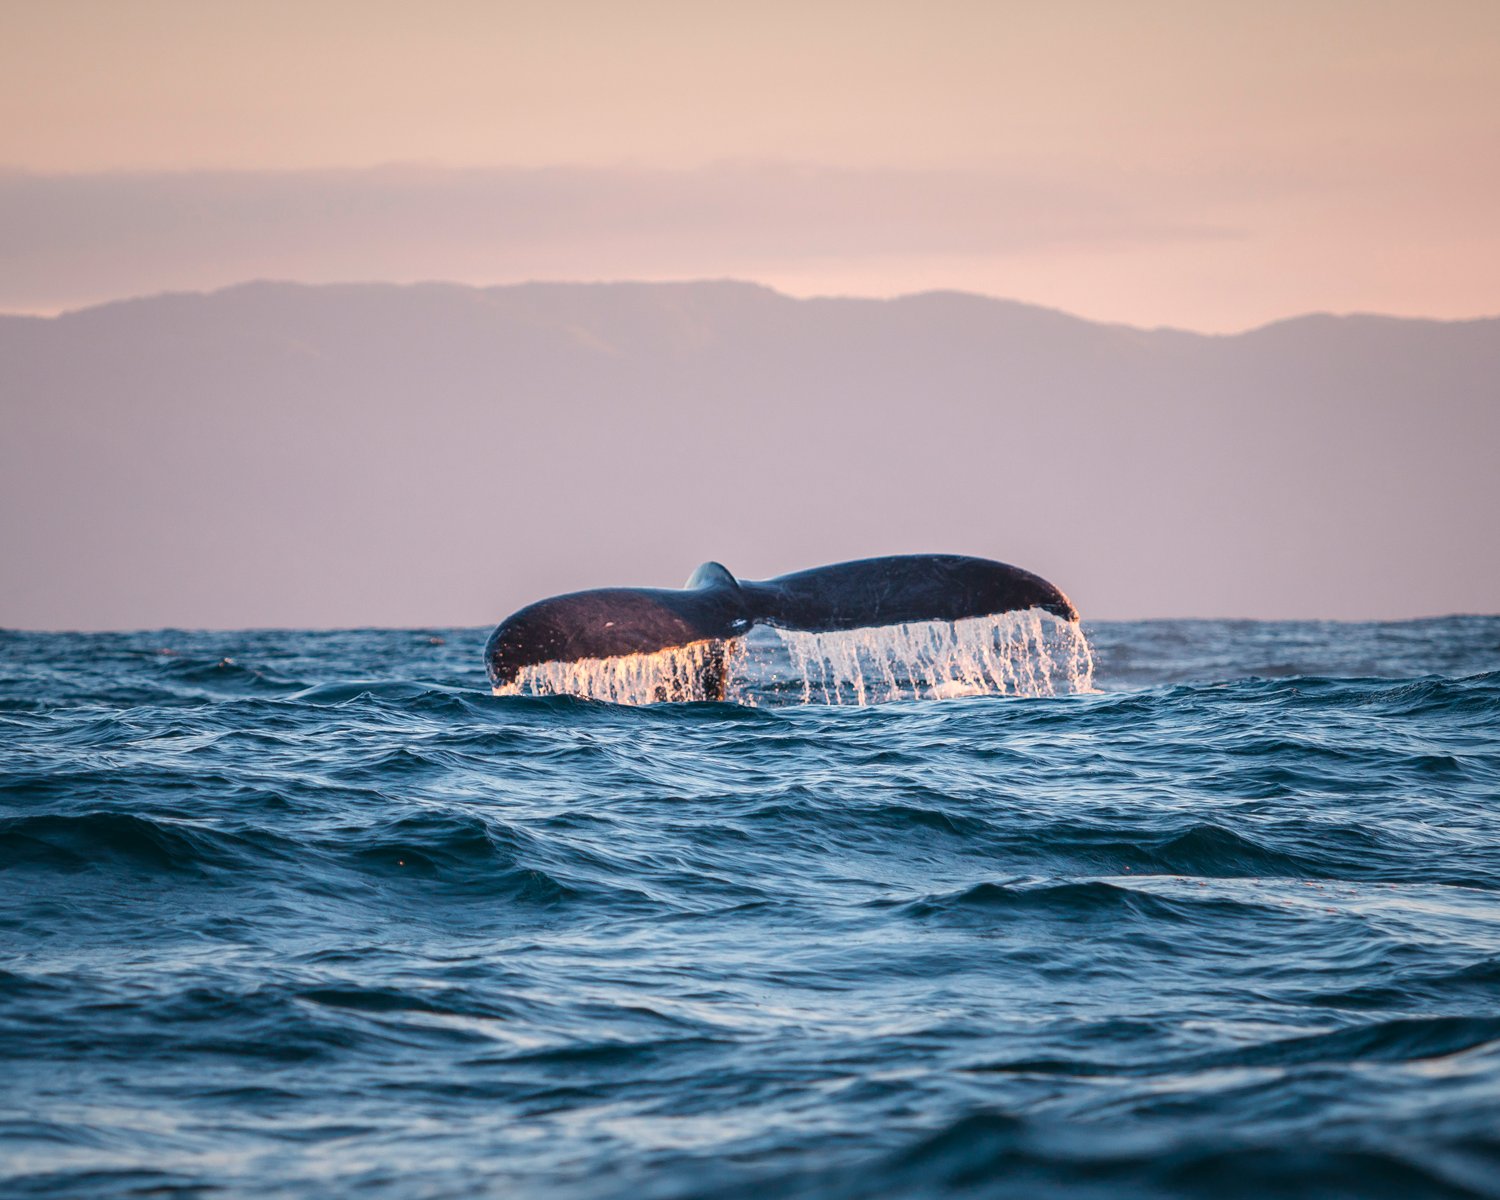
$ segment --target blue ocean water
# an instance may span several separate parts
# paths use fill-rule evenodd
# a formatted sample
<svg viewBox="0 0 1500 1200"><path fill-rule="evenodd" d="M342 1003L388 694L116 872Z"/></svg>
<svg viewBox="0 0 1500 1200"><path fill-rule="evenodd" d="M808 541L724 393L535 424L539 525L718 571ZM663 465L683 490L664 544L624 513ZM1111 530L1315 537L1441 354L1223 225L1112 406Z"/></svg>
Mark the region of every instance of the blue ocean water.
<svg viewBox="0 0 1500 1200"><path fill-rule="evenodd" d="M323 1196L419 1197L1500 1196L1500 617L1387 624L1159 622L1092 625L1097 694L911 701L873 706L691 704L628 708L567 697L492 697L480 666L485 630L0 635L0 1188L4 1196Z"/></svg>

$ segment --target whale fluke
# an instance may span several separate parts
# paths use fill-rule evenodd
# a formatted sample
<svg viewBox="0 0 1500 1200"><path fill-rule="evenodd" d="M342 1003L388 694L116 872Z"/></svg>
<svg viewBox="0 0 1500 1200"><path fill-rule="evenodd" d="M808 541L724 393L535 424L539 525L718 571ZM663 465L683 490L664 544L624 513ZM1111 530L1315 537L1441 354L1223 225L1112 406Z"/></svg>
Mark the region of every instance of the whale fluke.
<svg viewBox="0 0 1500 1200"><path fill-rule="evenodd" d="M1078 613L1064 593L1041 577L1005 563L960 555L903 555L867 559L819 567L761 581L738 580L722 565L712 562L701 564L682 589L604 588L556 596L525 607L503 621L492 633L485 650L487 672L496 691L514 684L523 669L540 665L648 654L702 644L699 692L722 700L726 683L725 646L758 624L814 633L932 621L956 621L1037 607L1068 621L1077 621Z"/></svg>

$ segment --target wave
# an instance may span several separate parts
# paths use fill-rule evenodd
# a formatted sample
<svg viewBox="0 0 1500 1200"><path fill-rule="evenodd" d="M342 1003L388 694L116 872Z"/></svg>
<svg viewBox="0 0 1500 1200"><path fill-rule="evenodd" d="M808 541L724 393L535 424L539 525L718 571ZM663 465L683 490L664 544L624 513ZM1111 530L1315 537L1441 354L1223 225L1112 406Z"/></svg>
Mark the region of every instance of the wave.
<svg viewBox="0 0 1500 1200"><path fill-rule="evenodd" d="M1230 913L1272 917L1269 906L1212 894L1193 897L1166 896L1099 880L1053 883L1020 882L1010 883L983 882L952 892L934 894L898 905L899 914L915 919L989 923L996 918L1041 918L1051 921L1091 923L1095 922L1136 921L1153 928L1207 920L1217 923Z"/></svg>
<svg viewBox="0 0 1500 1200"><path fill-rule="evenodd" d="M975 1072L1059 1076L1078 1078L1188 1076L1196 1073L1242 1069L1282 1069L1334 1065L1344 1067L1377 1063L1416 1063L1500 1047L1500 1017L1432 1016L1393 1018L1317 1033L1263 1041L1222 1052L1161 1057L1157 1054L1142 1060L1115 1058L1104 1060L1053 1058L1008 1060L979 1064L966 1068Z"/></svg>
<svg viewBox="0 0 1500 1200"><path fill-rule="evenodd" d="M1164 1142L1158 1138L1099 1135L1097 1131L1018 1120L1004 1113L964 1116L945 1129L875 1165L829 1177L780 1181L772 1190L784 1195L878 1198L965 1195L1017 1198L1036 1195L1173 1197L1198 1196L1255 1198L1271 1195L1389 1197L1472 1196L1473 1169L1452 1174L1445 1154L1420 1146L1403 1147L1348 1145L1257 1142L1232 1135Z"/></svg>
<svg viewBox="0 0 1500 1200"><path fill-rule="evenodd" d="M210 870L231 870L247 861L273 857L284 859L296 857L296 845L289 839L261 830L233 833L179 821L106 811L94 811L73 815L52 814L0 819L0 869L80 871L105 864L118 864L150 872L195 873Z"/></svg>
<svg viewBox="0 0 1500 1200"><path fill-rule="evenodd" d="M51 1196L175 1189L186 1194L548 1195L576 1200L707 1195L876 1196L1489 1195L1500 1177L1500 947L1495 934L1500 878L1500 619L1383 627L1164 624L1091 628L1099 693L921 700L864 707L793 703L626 706L568 697L492 697L480 672L483 631L405 631L0 635L0 1047L8 1066L0 1193Z"/></svg>

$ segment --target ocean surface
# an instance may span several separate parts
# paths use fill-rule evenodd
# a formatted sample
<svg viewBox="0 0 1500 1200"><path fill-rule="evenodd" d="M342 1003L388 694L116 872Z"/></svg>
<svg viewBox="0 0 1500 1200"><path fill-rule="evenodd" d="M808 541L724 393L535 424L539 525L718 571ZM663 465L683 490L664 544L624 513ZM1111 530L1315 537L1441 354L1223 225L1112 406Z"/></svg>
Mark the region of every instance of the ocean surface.
<svg viewBox="0 0 1500 1200"><path fill-rule="evenodd" d="M0 635L0 1195L7 1197L812 1197L1500 1196L1500 617L1466 617L1391 624L1165 622L1088 624L1095 692L832 705L812 686L741 691L740 702L622 706L564 696L491 696L480 657L487 630Z"/></svg>

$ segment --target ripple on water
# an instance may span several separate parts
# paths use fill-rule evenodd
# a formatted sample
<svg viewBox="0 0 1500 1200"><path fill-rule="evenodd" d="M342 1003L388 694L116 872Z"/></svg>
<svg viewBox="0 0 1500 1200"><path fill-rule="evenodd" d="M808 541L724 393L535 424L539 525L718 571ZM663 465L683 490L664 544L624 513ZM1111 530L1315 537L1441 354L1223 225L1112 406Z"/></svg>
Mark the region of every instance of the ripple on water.
<svg viewBox="0 0 1500 1200"><path fill-rule="evenodd" d="M949 643L913 631L882 667L858 637L805 646L769 631L746 652L746 670L772 670L733 703L620 705L571 696L491 696L481 673L485 630L0 635L0 1029L9 1109L0 1118L0 1194L23 1196L653 1196L1481 1196L1500 1191L1500 618L1460 618L1395 626L1187 622L1089 625L1097 692L1054 645L1044 671L1030 624L982 647L971 679ZM993 695L893 701L921 673L946 696L980 680Z"/></svg>

